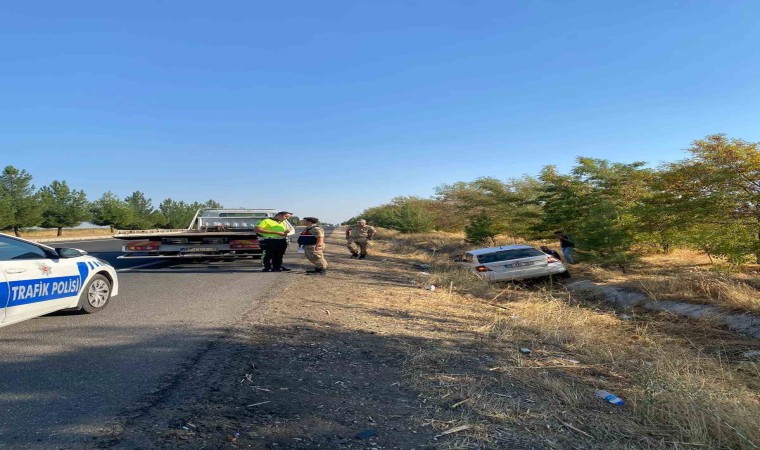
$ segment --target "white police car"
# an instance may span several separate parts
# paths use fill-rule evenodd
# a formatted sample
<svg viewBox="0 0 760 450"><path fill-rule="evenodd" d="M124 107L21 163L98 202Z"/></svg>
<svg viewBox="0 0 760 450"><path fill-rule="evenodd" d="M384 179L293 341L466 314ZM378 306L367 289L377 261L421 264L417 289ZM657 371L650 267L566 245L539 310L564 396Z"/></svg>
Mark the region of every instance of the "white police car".
<svg viewBox="0 0 760 450"><path fill-rule="evenodd" d="M91 314L103 310L108 304L110 298L118 294L118 281L115 269L104 261L88 255L84 251L70 248L53 248L0 233L0 327L63 309L79 309Z"/></svg>
<svg viewBox="0 0 760 450"><path fill-rule="evenodd" d="M560 260L544 253L540 250L527 245L508 245L504 246L485 248L468 251L459 259L460 263L472 270L483 279L490 281L509 281L552 276L557 276L565 278L570 275L566 268Z"/></svg>

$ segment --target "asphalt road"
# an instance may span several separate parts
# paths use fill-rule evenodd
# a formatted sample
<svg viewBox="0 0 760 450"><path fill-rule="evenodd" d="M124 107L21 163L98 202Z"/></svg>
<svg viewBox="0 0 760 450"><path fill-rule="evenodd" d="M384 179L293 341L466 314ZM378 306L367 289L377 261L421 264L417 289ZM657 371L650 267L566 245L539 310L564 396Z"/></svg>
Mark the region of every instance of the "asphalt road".
<svg viewBox="0 0 760 450"><path fill-rule="evenodd" d="M53 246L79 248L112 263L119 271L120 293L103 312L92 315L59 313L0 328L0 448L70 448L79 447L119 427L119 422L150 404L152 395L171 386L174 379L213 342L221 338L242 315L263 307L270 292L285 286L295 273L260 273L260 261L248 260L212 263L158 262L151 260L116 260L122 241L106 240L48 244ZM285 264L297 268L304 258L290 252Z"/></svg>

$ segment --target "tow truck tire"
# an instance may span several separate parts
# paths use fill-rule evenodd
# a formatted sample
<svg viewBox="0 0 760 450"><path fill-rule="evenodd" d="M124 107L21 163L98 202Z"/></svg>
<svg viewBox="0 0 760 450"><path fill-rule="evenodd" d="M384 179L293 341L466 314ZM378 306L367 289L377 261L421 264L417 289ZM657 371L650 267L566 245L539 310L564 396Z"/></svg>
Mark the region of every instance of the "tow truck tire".
<svg viewBox="0 0 760 450"><path fill-rule="evenodd" d="M80 295L79 305L81 310L89 314L95 313L104 310L109 303L111 295L111 283L104 275L95 274Z"/></svg>

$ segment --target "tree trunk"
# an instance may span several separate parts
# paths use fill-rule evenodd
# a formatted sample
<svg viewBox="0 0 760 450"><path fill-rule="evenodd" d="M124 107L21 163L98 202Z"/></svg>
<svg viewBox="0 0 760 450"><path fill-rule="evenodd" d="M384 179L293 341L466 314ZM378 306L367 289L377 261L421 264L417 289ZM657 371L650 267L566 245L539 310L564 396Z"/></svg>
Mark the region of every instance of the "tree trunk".
<svg viewBox="0 0 760 450"><path fill-rule="evenodd" d="M57 230L57 235L58 237L62 236L62 227L59 227Z"/></svg>
<svg viewBox="0 0 760 450"><path fill-rule="evenodd" d="M20 237L19 227L15 226L13 228L14 233L16 237Z"/></svg>
<svg viewBox="0 0 760 450"><path fill-rule="evenodd" d="M114 233L114 227L112 223L110 226L109 224L110 230L111 231L109 232Z"/></svg>

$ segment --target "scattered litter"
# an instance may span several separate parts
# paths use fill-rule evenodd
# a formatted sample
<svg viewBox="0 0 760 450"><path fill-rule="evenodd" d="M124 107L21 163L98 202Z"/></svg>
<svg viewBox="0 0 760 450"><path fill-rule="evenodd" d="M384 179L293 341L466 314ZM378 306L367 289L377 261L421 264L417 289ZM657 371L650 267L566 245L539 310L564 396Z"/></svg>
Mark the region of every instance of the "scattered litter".
<svg viewBox="0 0 760 450"><path fill-rule="evenodd" d="M521 354L530 355L532 353L531 349L527 348L520 348L519 350Z"/></svg>
<svg viewBox="0 0 760 450"><path fill-rule="evenodd" d="M431 284L431 285L426 286L426 289L430 291L435 291L436 287L436 286Z"/></svg>
<svg viewBox="0 0 760 450"><path fill-rule="evenodd" d="M461 425L463 426L458 426L447 430L435 436L434 438L438 438L446 435L463 431L470 429L472 427L469 425Z"/></svg>
<svg viewBox="0 0 760 450"><path fill-rule="evenodd" d="M247 405L247 407L253 407L258 406L272 402L270 401L263 401L258 403Z"/></svg>
<svg viewBox="0 0 760 450"><path fill-rule="evenodd" d="M633 319L633 316L626 314L620 314L619 317L622 320L627 321Z"/></svg>
<svg viewBox="0 0 760 450"><path fill-rule="evenodd" d="M760 359L760 350L751 350L743 353L744 358L755 359Z"/></svg>
<svg viewBox="0 0 760 450"><path fill-rule="evenodd" d="M428 272L423 271L418 273L420 274L418 275L423 275L427 276L432 275Z"/></svg>
<svg viewBox="0 0 760 450"><path fill-rule="evenodd" d="M357 439L368 439L378 434L377 430L373 429L367 429L356 434L355 437Z"/></svg>
<svg viewBox="0 0 760 450"><path fill-rule="evenodd" d="M615 405L621 406L625 404L624 400L611 393L607 391L602 390L598 390L594 392L596 396L603 399L608 402Z"/></svg>
<svg viewBox="0 0 760 450"><path fill-rule="evenodd" d="M431 269L431 265L427 264L415 264L415 268L416 268L420 270L426 271Z"/></svg>

